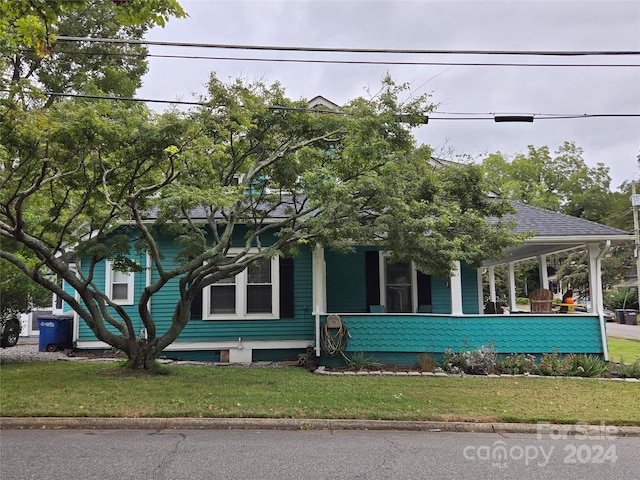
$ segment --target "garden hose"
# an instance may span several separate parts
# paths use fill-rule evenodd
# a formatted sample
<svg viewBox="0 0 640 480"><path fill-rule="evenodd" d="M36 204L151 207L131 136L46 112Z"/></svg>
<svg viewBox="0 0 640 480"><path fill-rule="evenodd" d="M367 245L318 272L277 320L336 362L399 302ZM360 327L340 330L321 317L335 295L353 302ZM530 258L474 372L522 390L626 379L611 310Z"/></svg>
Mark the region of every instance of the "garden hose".
<svg viewBox="0 0 640 480"><path fill-rule="evenodd" d="M340 322L340 325L336 328L329 328L326 321L320 333L321 335L321 350L332 358L338 354L344 355L343 351L346 349L350 335L344 323Z"/></svg>

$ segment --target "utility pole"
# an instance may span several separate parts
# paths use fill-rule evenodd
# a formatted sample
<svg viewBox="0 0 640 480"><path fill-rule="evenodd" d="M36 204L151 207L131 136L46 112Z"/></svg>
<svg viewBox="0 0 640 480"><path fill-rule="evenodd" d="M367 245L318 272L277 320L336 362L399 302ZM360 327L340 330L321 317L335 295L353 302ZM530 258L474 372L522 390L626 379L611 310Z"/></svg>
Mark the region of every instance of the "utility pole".
<svg viewBox="0 0 640 480"><path fill-rule="evenodd" d="M632 184L632 194L631 199L633 215L634 225L635 245L635 249L634 253L636 260L636 269L638 293L640 299L640 229L638 219L638 210L640 206L640 195L636 194L636 186L634 181Z"/></svg>

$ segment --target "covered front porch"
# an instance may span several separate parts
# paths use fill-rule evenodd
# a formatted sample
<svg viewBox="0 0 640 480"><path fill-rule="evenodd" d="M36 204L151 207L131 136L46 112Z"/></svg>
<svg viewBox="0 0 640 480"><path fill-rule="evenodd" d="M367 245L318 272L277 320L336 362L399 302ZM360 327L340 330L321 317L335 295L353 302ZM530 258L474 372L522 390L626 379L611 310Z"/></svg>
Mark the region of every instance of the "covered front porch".
<svg viewBox="0 0 640 480"><path fill-rule="evenodd" d="M538 356L547 353L567 354L571 353L606 356L606 340L601 335L601 320L596 314L575 314L537 315L533 314L509 315L497 315L377 314L340 314L340 319L348 332L348 339L343 352L347 357L360 352L380 363L416 364L418 355L425 353L438 358L448 350L455 352L474 350L491 345L497 354L511 354L526 353ZM318 321L319 328L324 328L328 315L320 315ZM318 344L320 355L326 355ZM324 336L318 331L318 339Z"/></svg>
<svg viewBox="0 0 640 480"><path fill-rule="evenodd" d="M414 364L419 354L427 353L437 357L448 351L476 350L490 345L499 354L579 354L596 355L608 361L601 275L602 260L614 243L632 241L633 237L624 231L522 204L516 204L518 230L531 231L530 225L536 225L536 233L518 247L506 252L503 258L486 261L482 267L475 270L458 263L448 279L429 278L430 295L421 294L419 275L414 272L411 287L412 304L408 312L390 313L385 303L384 259L380 256L378 302L372 301L367 291L368 311L350 310L348 302L334 302L332 295L341 296L348 286L353 289L352 270L357 269L357 262L350 260L341 261L340 268L351 267L345 279L337 274L336 259L319 246L313 252L313 295L315 323L315 349L317 357L328 356L322 344L326 332L335 332L335 318L338 317L346 336L343 352L347 356L362 352L376 362ZM589 310L585 313L519 312L516 305L515 271L519 263L534 259L538 262L541 288L548 288L547 260L552 255L579 250L587 251L589 279ZM497 302L495 268L505 264L508 272L508 304L504 314L485 314L485 286L489 287L488 301ZM328 325L326 319L335 316Z"/></svg>

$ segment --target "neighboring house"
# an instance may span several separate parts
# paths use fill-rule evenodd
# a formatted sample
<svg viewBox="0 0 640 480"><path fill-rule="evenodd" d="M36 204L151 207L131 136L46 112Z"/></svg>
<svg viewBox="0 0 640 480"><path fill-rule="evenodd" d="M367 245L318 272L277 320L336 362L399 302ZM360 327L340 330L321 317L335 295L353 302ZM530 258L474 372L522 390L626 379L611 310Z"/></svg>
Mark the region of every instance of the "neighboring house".
<svg viewBox="0 0 640 480"><path fill-rule="evenodd" d="M410 263L391 263L378 246L358 246L352 253L339 254L321 246L302 248L298 257L264 260L232 278L207 287L193 303L191 320L175 342L166 349L167 355L215 361L248 362L292 358L313 346L322 363L332 362L321 350L327 317L336 314L350 334L343 353L348 356L360 351L379 362L416 363L418 354L426 352L439 356L448 348L457 351L491 345L500 353L586 353L607 357L599 263L611 244L633 240L629 232L515 202L517 231L535 231L534 235L518 247L506 252L502 260L487 260L482 268L476 270L462 264L449 279L420 273ZM510 279L510 311L515 312L514 265L522 260L538 259L543 285L548 285L546 258L550 255L576 249L588 249L592 312L584 314L484 314L483 283L488 283L491 299L495 301L494 267L507 263ZM114 300L133 313L141 290L155 278L156 271L146 268L150 260L143 253L135 260L146 270L141 273L124 274L112 270L109 262L102 262L94 273L96 281ZM151 300L151 313L160 329L169 324L177 298L177 289L165 288ZM98 341L86 325L76 320L74 335L79 349L109 348ZM161 244L165 260L169 263L177 250L168 236ZM326 330L333 335L337 324L329 323L334 328Z"/></svg>
<svg viewBox="0 0 640 480"><path fill-rule="evenodd" d="M39 325L38 321L41 316L62 315L64 306L61 298L54 294L53 293L52 298L51 307L35 308L28 313L24 313L20 314L21 331L20 334L21 337L30 337L39 336Z"/></svg>

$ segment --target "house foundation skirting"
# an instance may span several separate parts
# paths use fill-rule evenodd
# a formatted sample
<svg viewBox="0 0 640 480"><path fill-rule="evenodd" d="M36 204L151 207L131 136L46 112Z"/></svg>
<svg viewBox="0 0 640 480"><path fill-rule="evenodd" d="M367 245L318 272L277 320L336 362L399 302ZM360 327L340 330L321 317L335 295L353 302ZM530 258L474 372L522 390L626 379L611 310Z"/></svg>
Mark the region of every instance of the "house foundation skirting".
<svg viewBox="0 0 640 480"><path fill-rule="evenodd" d="M257 341L246 341L241 338L234 341L204 342L174 342L163 350L166 352L188 352L213 351L228 352L228 361L232 363L251 363L253 360L253 350L303 350L314 343L314 339L300 340L279 340ZM96 341L78 341L75 347L79 350L104 350L113 348L104 342Z"/></svg>

